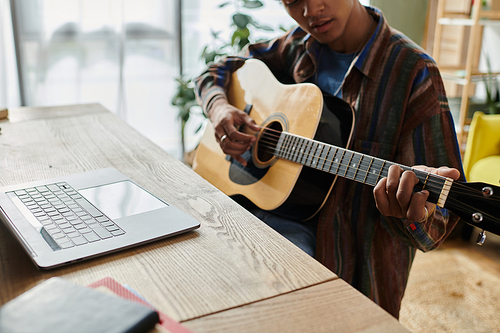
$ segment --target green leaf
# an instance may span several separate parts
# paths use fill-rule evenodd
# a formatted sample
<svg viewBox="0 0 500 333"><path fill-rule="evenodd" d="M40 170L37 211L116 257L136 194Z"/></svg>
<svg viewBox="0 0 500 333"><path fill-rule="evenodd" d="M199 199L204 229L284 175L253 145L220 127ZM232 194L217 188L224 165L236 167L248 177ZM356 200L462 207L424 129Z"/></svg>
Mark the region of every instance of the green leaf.
<svg viewBox="0 0 500 333"><path fill-rule="evenodd" d="M261 25L257 22L253 20L251 20L253 21L248 24L252 24L255 27L260 30L269 31L274 31L274 29L270 27L265 25Z"/></svg>
<svg viewBox="0 0 500 333"><path fill-rule="evenodd" d="M197 133L202 129L204 124L203 123L198 126L198 127L195 131L195 133Z"/></svg>
<svg viewBox="0 0 500 333"><path fill-rule="evenodd" d="M243 6L244 8L253 9L259 8L264 6L264 5L261 1L257 0L243 0Z"/></svg>
<svg viewBox="0 0 500 333"><path fill-rule="evenodd" d="M247 38L241 38L238 43L238 49L241 50L248 44L250 44L250 40Z"/></svg>
<svg viewBox="0 0 500 333"><path fill-rule="evenodd" d="M189 88L189 90L185 91L185 96L187 100L192 101L196 99L196 94L195 96L194 88Z"/></svg>
<svg viewBox="0 0 500 333"><path fill-rule="evenodd" d="M180 108L179 112L179 116L181 119L182 120L187 121L187 120L189 117L189 110L190 109Z"/></svg>
<svg viewBox="0 0 500 333"><path fill-rule="evenodd" d="M232 44L233 46L237 44L240 50L247 44L249 43L249 40L250 32L248 28L243 28L245 29L239 29L235 30L232 36L231 46Z"/></svg>
<svg viewBox="0 0 500 333"><path fill-rule="evenodd" d="M244 14L238 13L233 15L233 24L239 29L245 29L249 23L253 22L253 20L251 16Z"/></svg>
<svg viewBox="0 0 500 333"><path fill-rule="evenodd" d="M283 32L286 32L290 29L280 24L278 29Z"/></svg>
<svg viewBox="0 0 500 333"><path fill-rule="evenodd" d="M214 51L207 52L209 51L202 53L202 59L204 59L206 65L207 64L211 62L215 61L216 55L218 54Z"/></svg>

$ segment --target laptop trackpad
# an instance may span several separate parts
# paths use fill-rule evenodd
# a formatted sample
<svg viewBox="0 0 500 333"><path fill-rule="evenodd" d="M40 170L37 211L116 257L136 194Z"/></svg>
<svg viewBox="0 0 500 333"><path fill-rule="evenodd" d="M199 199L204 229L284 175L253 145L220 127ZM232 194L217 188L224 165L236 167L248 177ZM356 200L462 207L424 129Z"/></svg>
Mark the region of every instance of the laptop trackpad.
<svg viewBox="0 0 500 333"><path fill-rule="evenodd" d="M83 189L77 191L82 195L96 207L113 220L162 208L167 207L168 205L132 182L127 180L121 182Z"/></svg>

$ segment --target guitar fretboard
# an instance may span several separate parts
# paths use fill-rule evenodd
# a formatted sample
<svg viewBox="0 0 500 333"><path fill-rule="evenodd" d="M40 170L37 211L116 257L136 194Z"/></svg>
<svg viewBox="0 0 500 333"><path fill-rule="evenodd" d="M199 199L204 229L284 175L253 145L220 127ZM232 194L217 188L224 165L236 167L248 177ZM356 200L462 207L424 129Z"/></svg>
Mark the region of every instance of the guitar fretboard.
<svg viewBox="0 0 500 333"><path fill-rule="evenodd" d="M288 160L316 169L369 185L374 186L383 178L387 177L390 166L395 165L399 166L404 170L412 170L421 182L421 189L426 189L430 192L436 194L439 198L436 203L443 208L452 180L444 177L413 169L409 167L353 151L295 135L286 132L282 132L274 150L274 155L280 158Z"/></svg>

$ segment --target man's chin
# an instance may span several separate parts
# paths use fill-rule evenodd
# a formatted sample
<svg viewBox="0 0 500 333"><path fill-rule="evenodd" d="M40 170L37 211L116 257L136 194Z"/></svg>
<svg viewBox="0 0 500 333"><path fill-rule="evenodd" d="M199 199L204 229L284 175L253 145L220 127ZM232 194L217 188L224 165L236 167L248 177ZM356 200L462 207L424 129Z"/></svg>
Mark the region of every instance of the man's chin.
<svg viewBox="0 0 500 333"><path fill-rule="evenodd" d="M311 34L312 37L320 43L323 44L329 44L333 43L336 39L335 38L323 35Z"/></svg>
<svg viewBox="0 0 500 333"><path fill-rule="evenodd" d="M333 35L328 31L323 33L318 33L314 31L311 31L311 29L306 29L302 28L307 32L316 40L320 43L323 44L329 44L334 42L338 37L339 36Z"/></svg>

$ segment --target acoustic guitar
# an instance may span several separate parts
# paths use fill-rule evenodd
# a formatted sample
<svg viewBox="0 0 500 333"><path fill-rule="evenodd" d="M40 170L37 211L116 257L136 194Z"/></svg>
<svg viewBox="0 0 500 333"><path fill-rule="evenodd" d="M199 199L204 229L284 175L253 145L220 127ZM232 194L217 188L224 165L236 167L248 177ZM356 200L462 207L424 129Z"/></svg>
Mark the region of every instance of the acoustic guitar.
<svg viewBox="0 0 500 333"><path fill-rule="evenodd" d="M324 95L317 86L307 83L285 85L279 82L263 62L250 58L243 66L233 73L227 96L230 103L241 110L245 110L263 129L256 134L245 128L240 128L243 132L255 135L257 139L253 147L242 156L248 162L246 167L224 154L215 138L212 124L208 124L197 150L193 165L195 171L229 196L243 196L262 209L298 219L307 220L317 214L326 201L338 176L373 186L387 176L389 167L395 163L342 148L348 146L354 122L354 111L346 102L336 97ZM430 193L428 201L450 210L459 216L467 223L487 231L500 235L500 187L482 183L468 183L458 181L397 164L404 170L412 170L420 181L415 188L419 190L426 189Z"/></svg>

